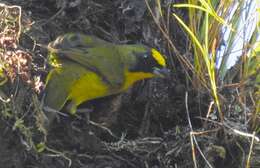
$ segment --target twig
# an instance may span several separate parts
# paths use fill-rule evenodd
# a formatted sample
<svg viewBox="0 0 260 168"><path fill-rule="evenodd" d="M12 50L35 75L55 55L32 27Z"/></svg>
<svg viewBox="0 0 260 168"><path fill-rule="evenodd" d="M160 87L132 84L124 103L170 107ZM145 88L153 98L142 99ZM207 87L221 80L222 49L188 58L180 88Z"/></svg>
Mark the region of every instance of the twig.
<svg viewBox="0 0 260 168"><path fill-rule="evenodd" d="M252 138L258 142L260 141L258 137L257 136L256 137L254 133L252 134L243 132L232 128L229 128L235 132L233 133L236 133L240 135Z"/></svg>
<svg viewBox="0 0 260 168"><path fill-rule="evenodd" d="M53 157L61 157L68 161L68 167L71 167L72 163L72 160L68 157L65 155L65 153L52 149L46 146L46 150L55 154L47 154L48 156Z"/></svg>
<svg viewBox="0 0 260 168"><path fill-rule="evenodd" d="M254 139L253 137L252 139L249 152L246 165L246 168L250 168L250 162L253 149ZM253 132L253 136L255 136L255 132Z"/></svg>
<svg viewBox="0 0 260 168"><path fill-rule="evenodd" d="M253 150L254 142L254 138L252 138L252 139L249 152L248 155L247 161L246 164L246 168L250 168L250 161ZM253 133L253 136L255 136L255 130Z"/></svg>
<svg viewBox="0 0 260 168"><path fill-rule="evenodd" d="M260 138L254 135L255 134L248 133L235 129L228 125L224 122L222 123L212 120L204 118L198 117L199 118L203 120L209 121L213 123L217 124L221 126L223 126L229 129L233 132L242 136L253 138L258 142L260 141Z"/></svg>
<svg viewBox="0 0 260 168"><path fill-rule="evenodd" d="M194 133L192 126L189 113L188 104L188 92L186 92L185 95L185 104L186 112L188 120L189 125L191 130L190 134L191 138L192 154L194 163L194 167L197 168L196 156L194 143L195 142L196 147L199 152L204 160L205 160L206 164L211 168L213 168L204 155L201 149L200 150L200 146L199 146L195 136L193 136L197 133L195 131Z"/></svg>
<svg viewBox="0 0 260 168"><path fill-rule="evenodd" d="M113 133L110 129L102 125L97 123L90 120L89 119L89 124L93 125L106 131L107 132L113 137L117 139L121 139Z"/></svg>
<svg viewBox="0 0 260 168"><path fill-rule="evenodd" d="M209 118L209 116L211 112L212 106L214 105L214 101L211 101L209 106L208 111L206 117L207 118Z"/></svg>
<svg viewBox="0 0 260 168"><path fill-rule="evenodd" d="M195 150L194 141L193 135L191 131L190 133L190 138L192 150L192 155L194 166L196 168L197 168L196 154Z"/></svg>
<svg viewBox="0 0 260 168"><path fill-rule="evenodd" d="M44 106L43 108L46 112L55 113L65 117L69 117L70 116L66 114L54 109L47 106Z"/></svg>

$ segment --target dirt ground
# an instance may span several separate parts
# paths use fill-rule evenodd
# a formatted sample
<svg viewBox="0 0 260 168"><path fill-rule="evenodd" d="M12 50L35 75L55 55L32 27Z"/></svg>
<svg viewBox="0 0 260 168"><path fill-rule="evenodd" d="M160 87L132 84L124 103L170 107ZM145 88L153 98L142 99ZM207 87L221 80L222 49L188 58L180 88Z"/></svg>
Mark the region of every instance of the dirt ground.
<svg viewBox="0 0 260 168"><path fill-rule="evenodd" d="M150 13L145 2L140 0L10 0L0 2L9 5L18 5L22 8L22 30L19 47L31 54L30 78L39 78L43 83L50 68L47 62L47 52L44 47L58 36L70 32L80 32L96 36L111 42L125 44L144 44L159 49L167 58L168 65L171 70L171 79L156 79L140 82L126 93L93 101L83 105L92 109L89 124L84 113L80 113L75 116L59 116L48 131L44 128L44 113L41 102L45 90L38 88L39 93L19 77L1 88L7 97L11 98L10 103L1 103L2 115L0 122L0 168L61 168L65 167L80 168L169 168L177 167L182 168L194 167L193 153L196 157L199 167L207 167L205 161L197 150L192 151L190 136L191 129L188 120L190 118L194 130L203 131L204 122L197 117L205 116L210 100L206 94L197 94L190 84L182 67L168 46ZM234 155L237 148L233 148L233 141L220 141L218 137L223 137L224 132L219 130L207 136L198 137L196 144L201 145L201 149L207 157L209 162L216 167L237 167L235 160L240 156ZM170 35L181 54L187 54L187 37L173 19L166 14L174 10L170 7L172 0L161 2ZM112 123L106 118L101 119L110 122L107 127L99 124L101 116L106 116L106 110L112 108L117 109L115 114L116 118ZM149 1L156 18L160 21L156 4ZM215 125L208 123L207 128L218 129ZM185 18L185 11L175 11ZM184 99L187 91L189 99ZM187 116L187 106L189 111L189 116Z"/></svg>

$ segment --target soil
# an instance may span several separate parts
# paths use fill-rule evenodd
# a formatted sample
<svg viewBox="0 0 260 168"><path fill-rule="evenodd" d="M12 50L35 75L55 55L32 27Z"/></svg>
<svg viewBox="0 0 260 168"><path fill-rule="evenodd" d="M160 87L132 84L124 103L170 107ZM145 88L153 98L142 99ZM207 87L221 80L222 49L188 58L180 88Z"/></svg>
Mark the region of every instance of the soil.
<svg viewBox="0 0 260 168"><path fill-rule="evenodd" d="M203 121L197 117L205 116L210 100L206 94L198 95L187 78L183 68L169 48L167 42L161 33L144 1L137 0L12 0L1 1L7 5L19 5L22 9L22 30L19 46L32 55L31 77L38 77L44 82L50 68L47 62L47 51L44 47L58 36L70 32L80 32L98 37L111 42L125 44L143 44L154 47L167 56L168 65L172 72L170 79L154 79L140 82L127 92L122 94L96 100L84 104L80 107L90 109L90 122L85 111L74 116L66 115L59 115L49 128L45 128L45 121L41 101L45 89L39 88L41 92L37 93L32 87L25 82L17 79L2 88L7 96L11 98L11 102L0 106L5 112L0 121L0 168L61 168L65 167L80 168L170 168L174 167L185 168L194 167L192 152L196 155L199 167L207 167L198 150L192 150L190 138L191 129L188 120L191 121L194 129L202 130ZM166 22L172 39L179 51L183 54L187 54L187 38L176 22L168 13L173 12L171 5L173 1L161 1L164 14L163 19L159 17L156 3L149 1L152 10L156 15L156 19L161 22ZM203 145L203 150L209 157L210 162L217 167L234 163L227 163L224 159L237 157L231 156L221 157L220 152L215 152L217 148L221 148L226 143L219 141L213 148L211 144L221 135L214 132L211 139L207 136L198 137L198 143ZM186 11L174 11L186 17ZM185 93L189 93L187 104L185 97ZM187 106L189 107L189 116L187 116ZM214 128L213 124L207 126Z"/></svg>

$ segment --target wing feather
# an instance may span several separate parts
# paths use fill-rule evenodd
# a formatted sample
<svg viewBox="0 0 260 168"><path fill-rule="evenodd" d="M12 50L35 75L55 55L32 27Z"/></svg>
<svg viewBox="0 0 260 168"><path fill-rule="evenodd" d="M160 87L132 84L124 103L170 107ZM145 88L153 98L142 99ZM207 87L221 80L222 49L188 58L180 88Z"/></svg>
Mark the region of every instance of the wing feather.
<svg viewBox="0 0 260 168"><path fill-rule="evenodd" d="M69 62L65 62L60 66L62 67L52 69L50 73L48 74L47 79L45 91L44 104L49 107L56 110L60 111L65 104L68 99L69 93L70 95L70 90L74 83L79 80L81 76L82 76L86 73L86 69L84 67L80 66L77 64Z"/></svg>

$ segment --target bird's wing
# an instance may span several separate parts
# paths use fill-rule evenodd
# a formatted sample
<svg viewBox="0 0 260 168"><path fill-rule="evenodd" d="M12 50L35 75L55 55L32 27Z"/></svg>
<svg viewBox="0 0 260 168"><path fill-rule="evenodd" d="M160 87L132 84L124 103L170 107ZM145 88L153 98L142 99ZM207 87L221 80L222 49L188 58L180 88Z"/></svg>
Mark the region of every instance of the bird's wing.
<svg viewBox="0 0 260 168"><path fill-rule="evenodd" d="M60 111L65 104L68 99L71 87L73 87L73 84L86 72L85 68L84 68L77 64L65 61L59 68L55 68L51 70L47 77L47 78L44 101L44 105L56 110Z"/></svg>
<svg viewBox="0 0 260 168"><path fill-rule="evenodd" d="M124 63L122 57L119 53L118 55L117 49L113 46L115 45L107 44L109 45L98 46L100 47L84 48L71 48L59 50L57 50L56 54L61 61L65 60L69 60L81 65L82 66L96 73L109 85L111 89L117 89L122 86L122 85L124 81Z"/></svg>
<svg viewBox="0 0 260 168"><path fill-rule="evenodd" d="M51 51L56 49L65 50L63 49L74 48L89 48L106 44L109 44L109 42L107 42L94 36L81 34L82 33L67 33L67 34L57 37L53 42L49 43L48 48Z"/></svg>
<svg viewBox="0 0 260 168"><path fill-rule="evenodd" d="M55 55L54 60L58 59L57 62L63 62L64 59L73 61L81 65L90 70L95 72L109 85L111 89L116 89L122 85L124 81L124 65L122 60L119 54L117 54L115 44L110 43L93 36L86 35L78 33L68 33L59 37L54 41L49 44L48 47L51 53L50 56ZM49 61L52 62L52 59Z"/></svg>

